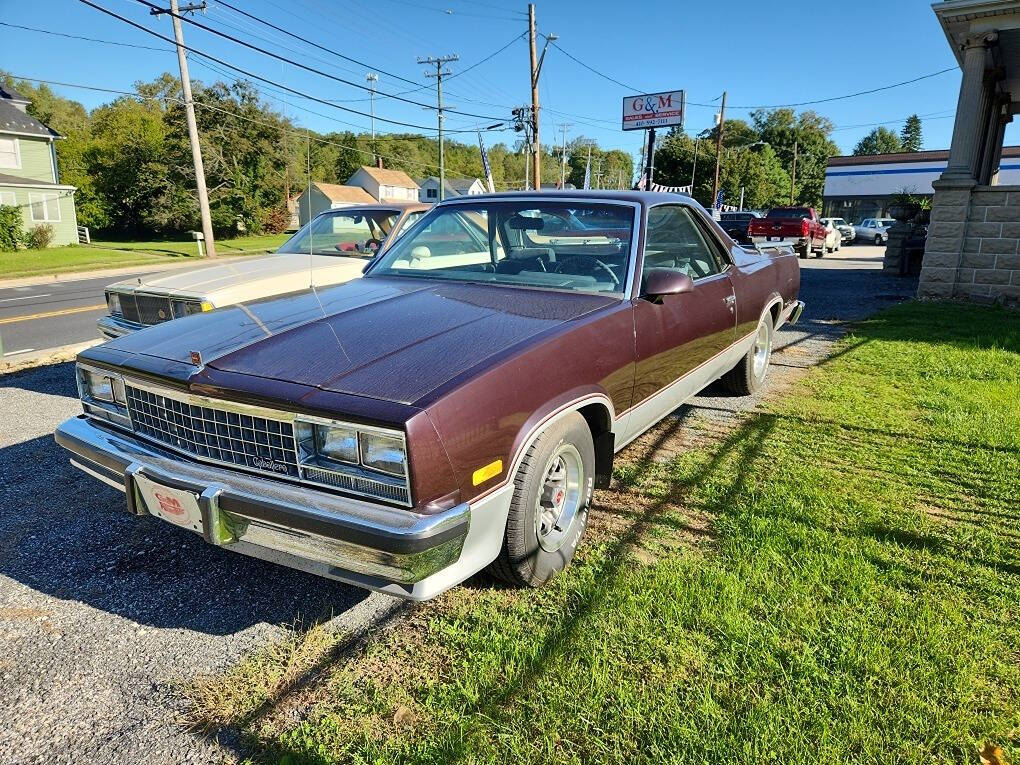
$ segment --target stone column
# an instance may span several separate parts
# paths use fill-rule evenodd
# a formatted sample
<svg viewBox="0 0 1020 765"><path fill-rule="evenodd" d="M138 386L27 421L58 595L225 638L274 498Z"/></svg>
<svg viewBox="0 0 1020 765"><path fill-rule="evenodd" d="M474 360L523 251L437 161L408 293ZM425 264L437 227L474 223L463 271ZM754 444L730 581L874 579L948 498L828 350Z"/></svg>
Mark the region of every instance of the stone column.
<svg viewBox="0 0 1020 765"><path fill-rule="evenodd" d="M1004 141L1006 126L1013 121L1013 116L1008 110L1009 101L1007 99L1007 112L1000 117L995 142L993 147L994 151L990 167L989 178L989 185L998 185L998 176Z"/></svg>
<svg viewBox="0 0 1020 765"><path fill-rule="evenodd" d="M983 142L979 169L975 177L979 185L989 185L991 176L995 168L996 157L998 153L997 140L998 142L1002 124L1002 113L1003 97L997 93L991 104L986 133Z"/></svg>
<svg viewBox="0 0 1020 765"><path fill-rule="evenodd" d="M995 31L969 38L964 45L963 75L960 90L948 165L941 178L973 179L979 161L981 144L986 127L982 119L988 96L985 75L988 46L997 42L998 36Z"/></svg>

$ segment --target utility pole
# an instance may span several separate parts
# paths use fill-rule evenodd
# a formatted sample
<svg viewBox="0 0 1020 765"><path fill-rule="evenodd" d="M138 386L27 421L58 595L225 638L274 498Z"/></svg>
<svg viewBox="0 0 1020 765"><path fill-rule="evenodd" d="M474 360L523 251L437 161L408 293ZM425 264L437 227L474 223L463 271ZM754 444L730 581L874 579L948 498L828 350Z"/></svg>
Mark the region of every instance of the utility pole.
<svg viewBox="0 0 1020 765"><path fill-rule="evenodd" d="M698 152L700 143L700 139L696 139L695 151L692 169L691 182L692 193L691 196L693 197L697 159L698 159Z"/></svg>
<svg viewBox="0 0 1020 765"><path fill-rule="evenodd" d="M376 135L374 123L374 105L375 85L379 79L377 73L367 73L365 79L369 82L370 88L370 105L371 129L373 156L373 161L378 162L376 142Z"/></svg>
<svg viewBox="0 0 1020 765"><path fill-rule="evenodd" d="M602 189L602 163L604 157L600 155L597 162L596 177L596 189Z"/></svg>
<svg viewBox="0 0 1020 765"><path fill-rule="evenodd" d="M565 188L566 162L566 133L568 128L573 125L569 123L564 123L560 125L562 135L561 154L561 175L560 186L561 190Z"/></svg>
<svg viewBox="0 0 1020 765"><path fill-rule="evenodd" d="M725 116L726 92L724 91L722 95L720 117L717 134L717 145L714 183L713 190L712 205L714 210L718 198L720 182L720 167L722 147L722 143L725 121Z"/></svg>
<svg viewBox="0 0 1020 765"><path fill-rule="evenodd" d="M442 77L451 75L449 70L443 71L444 64L459 60L458 54L436 57L418 58L417 63L422 64L435 65L436 73L428 72L424 73L428 77L435 77L437 84L437 112L438 128L439 160L440 172L438 198L442 202L444 198L445 176L445 166L443 132L443 123L444 119L442 95Z"/></svg>
<svg viewBox="0 0 1020 765"><path fill-rule="evenodd" d="M794 171L789 174L789 203L792 207L794 203L794 187L797 186L797 140L794 143Z"/></svg>
<svg viewBox="0 0 1020 765"><path fill-rule="evenodd" d="M182 29L179 14L206 9L206 3L190 4L181 8L177 0L170 0L170 9L150 9L150 15L157 16L168 13L171 15L177 50L189 137L194 166L201 221L206 248L206 257L212 257L216 255L204 169L194 108L189 72L185 52Z"/></svg>
<svg viewBox="0 0 1020 765"><path fill-rule="evenodd" d="M540 158L541 146L539 124L539 76L547 49L550 43L558 39L555 34L546 35L543 49L540 58L537 54L535 7L534 3L529 3L528 8L531 96L532 104L531 109L533 152L532 157L534 181L534 190L541 191Z"/></svg>

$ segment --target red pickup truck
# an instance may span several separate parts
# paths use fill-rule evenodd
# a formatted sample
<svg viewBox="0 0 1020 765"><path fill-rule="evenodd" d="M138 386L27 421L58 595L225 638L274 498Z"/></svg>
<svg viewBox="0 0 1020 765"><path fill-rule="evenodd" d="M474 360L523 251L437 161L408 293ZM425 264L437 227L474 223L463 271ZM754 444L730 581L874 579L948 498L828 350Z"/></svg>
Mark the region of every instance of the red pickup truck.
<svg viewBox="0 0 1020 765"><path fill-rule="evenodd" d="M826 227L820 221L815 209L811 207L784 207L771 209L765 217L751 220L748 229L748 234L752 242L756 244L764 242L791 241L801 258L806 258L813 251L821 258L825 251Z"/></svg>

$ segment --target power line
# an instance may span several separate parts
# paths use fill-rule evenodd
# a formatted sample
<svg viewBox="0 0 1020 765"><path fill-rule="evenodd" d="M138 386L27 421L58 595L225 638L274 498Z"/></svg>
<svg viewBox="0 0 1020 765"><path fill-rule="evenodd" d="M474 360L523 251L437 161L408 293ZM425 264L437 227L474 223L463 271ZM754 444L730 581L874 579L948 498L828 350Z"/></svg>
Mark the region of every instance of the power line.
<svg viewBox="0 0 1020 765"><path fill-rule="evenodd" d="M66 38L131 48L163 52L172 52L173 49L107 40L59 32L52 30L42 29L0 21L0 25L8 27Z"/></svg>
<svg viewBox="0 0 1020 765"><path fill-rule="evenodd" d="M574 56L564 49L557 42L552 42L552 45L565 55L576 63L600 77L620 86L632 92L639 93L646 92L642 89L636 88L620 81L592 67Z"/></svg>
<svg viewBox="0 0 1020 765"><path fill-rule="evenodd" d="M336 76L265 49L180 14L171 13L169 15L218 36L262 54L304 70L361 90L367 91L371 90L368 86ZM386 97L424 108L435 109L432 105L376 90L376 96ZM503 118L487 115L450 110L449 112L475 118L490 120ZM147 0L136 0L141 4L152 9L159 8ZM86 0L80 0L86 4L94 5ZM417 85L414 81L407 81Z"/></svg>
<svg viewBox="0 0 1020 765"><path fill-rule="evenodd" d="M899 87L935 77L949 72L958 70L958 66L952 66L941 70L903 81L845 95L794 103L750 106L734 106L730 108L747 109L767 109L796 107L826 103L867 95Z"/></svg>
<svg viewBox="0 0 1020 765"><path fill-rule="evenodd" d="M296 130L287 128L270 121L240 115L235 112L195 100L194 105L199 108L229 115L239 120L272 127L289 134L304 137L323 144L354 151L366 155L372 155L371 151L361 149L355 146L344 145L312 134L310 130ZM144 101L172 101L183 105L183 99L172 96L146 96L133 92L110 88L36 78L11 74L13 79L57 86L68 87L99 92L122 95ZM384 158L431 169L438 169L438 165L434 165L401 157L378 155Z"/></svg>
<svg viewBox="0 0 1020 765"><path fill-rule="evenodd" d="M339 58L359 65L393 78L418 86L418 82L383 70L369 63L358 60L339 53L277 25L249 13L233 5L225 0L215 0L216 4L221 5L248 18L322 51L326 52Z"/></svg>
<svg viewBox="0 0 1020 765"><path fill-rule="evenodd" d="M184 45L184 49L194 54L198 55L227 67L246 76L274 86L293 94L337 109L364 117L371 117L368 113L342 106L324 99L308 95L270 79L249 71L190 46ZM168 42L175 42L165 36L89 0L78 0L81 2L103 13L120 20L146 33ZM435 128L395 120L388 118L377 116L376 119L387 123L422 131L431 131Z"/></svg>
<svg viewBox="0 0 1020 765"><path fill-rule="evenodd" d="M507 21L512 21L518 24L523 18L510 16L499 16L487 14L459 11L449 8L439 8L421 3L416 0L388 0L391 2L407 5L421 10L425 10L437 12L447 16L459 16L483 18ZM505 9L500 9L507 13L520 13L516 11L508 11Z"/></svg>

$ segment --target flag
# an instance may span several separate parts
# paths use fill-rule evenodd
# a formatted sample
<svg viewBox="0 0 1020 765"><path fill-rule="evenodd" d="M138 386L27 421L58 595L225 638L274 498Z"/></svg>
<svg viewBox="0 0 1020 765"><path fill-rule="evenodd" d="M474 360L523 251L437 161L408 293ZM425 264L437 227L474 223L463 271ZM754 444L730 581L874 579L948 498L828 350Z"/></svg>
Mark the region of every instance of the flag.
<svg viewBox="0 0 1020 765"><path fill-rule="evenodd" d="M715 209L721 209L723 205L724 194L722 189L720 189L717 195L715 202Z"/></svg>
<svg viewBox="0 0 1020 765"><path fill-rule="evenodd" d="M645 190L647 180L646 173L642 173L636 185L635 184L635 189L641 191Z"/></svg>
<svg viewBox="0 0 1020 765"><path fill-rule="evenodd" d="M478 140L483 168L489 192L494 194L494 182L491 168L484 145L480 129L478 132Z"/></svg>
<svg viewBox="0 0 1020 765"><path fill-rule="evenodd" d="M590 190L590 181L591 159L591 148L589 145L588 150L588 154L587 161L584 178L583 187L584 190Z"/></svg>

